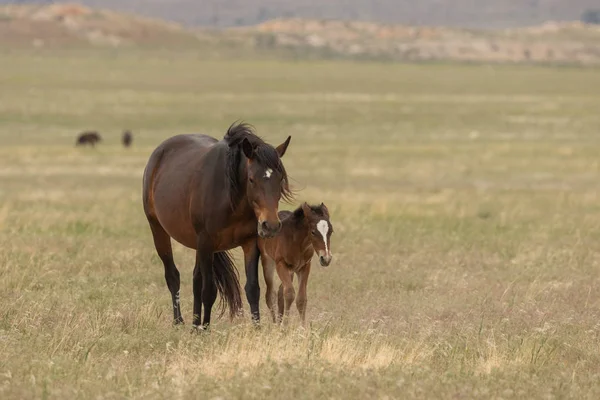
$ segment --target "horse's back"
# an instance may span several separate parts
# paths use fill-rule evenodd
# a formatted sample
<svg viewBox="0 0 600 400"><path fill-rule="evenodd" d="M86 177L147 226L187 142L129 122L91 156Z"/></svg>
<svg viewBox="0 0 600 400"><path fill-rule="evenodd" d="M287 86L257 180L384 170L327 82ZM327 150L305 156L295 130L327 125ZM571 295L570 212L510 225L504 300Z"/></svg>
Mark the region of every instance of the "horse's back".
<svg viewBox="0 0 600 400"><path fill-rule="evenodd" d="M97 132L93 131L86 131L81 133L80 133L77 138L76 143L78 145L82 144L80 145L91 143L89 144L94 144L97 142L101 141L101 137L100 136Z"/></svg>
<svg viewBox="0 0 600 400"><path fill-rule="evenodd" d="M210 136L202 134L180 134L171 137L165 140L154 150L153 155L156 153L161 153L166 151L187 150L199 150L210 147L219 141L218 140Z"/></svg>
<svg viewBox="0 0 600 400"><path fill-rule="evenodd" d="M163 141L152 153L145 168L143 180L144 192L145 198L153 187L155 178L160 170L179 172L179 174L168 174L181 176L182 171L193 169L194 160L196 161L219 141L213 137L202 134L180 134L169 138Z"/></svg>
<svg viewBox="0 0 600 400"><path fill-rule="evenodd" d="M147 172L170 160L193 157L197 158L199 154L204 154L207 149L218 143L218 140L210 136L202 134L180 134L169 138L160 143L152 153L146 167Z"/></svg>
<svg viewBox="0 0 600 400"><path fill-rule="evenodd" d="M191 247L195 244L195 236L189 214L191 198L197 194L194 179L198 172L206 168L207 164L205 155L220 142L216 139L208 135L198 134L181 134L169 138L164 141L153 151L145 168L143 179L143 199L144 209L147 217L158 221L171 236L184 245Z"/></svg>

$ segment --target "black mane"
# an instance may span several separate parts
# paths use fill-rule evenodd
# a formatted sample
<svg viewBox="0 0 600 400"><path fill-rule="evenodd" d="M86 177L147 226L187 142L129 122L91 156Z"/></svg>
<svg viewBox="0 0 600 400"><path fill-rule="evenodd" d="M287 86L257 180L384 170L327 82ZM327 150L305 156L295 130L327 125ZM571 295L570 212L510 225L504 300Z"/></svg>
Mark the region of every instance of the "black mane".
<svg viewBox="0 0 600 400"><path fill-rule="evenodd" d="M224 137L224 141L228 144L229 148L228 152L226 173L231 186L231 205L233 209L236 206L241 188L242 183L239 172L240 167L240 163L244 157L241 145L244 139L248 140L254 149L255 161L264 166L280 173L283 177L282 190L282 198L288 202L293 199L293 195L289 187L289 183L287 173L283 164L275 148L271 145L263 141L260 137L256 135L252 126L243 122L241 123L233 123L228 129Z"/></svg>

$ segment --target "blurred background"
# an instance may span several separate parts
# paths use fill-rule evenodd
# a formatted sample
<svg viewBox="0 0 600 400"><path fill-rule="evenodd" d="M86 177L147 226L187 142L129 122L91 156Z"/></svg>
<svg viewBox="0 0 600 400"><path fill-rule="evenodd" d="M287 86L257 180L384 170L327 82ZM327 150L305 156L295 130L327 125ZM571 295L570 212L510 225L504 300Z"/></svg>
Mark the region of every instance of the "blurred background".
<svg viewBox="0 0 600 400"><path fill-rule="evenodd" d="M598 398L600 277L600 69L600 5L597 0L423 0L331 1L243 0L115 0L68 3L0 0L0 355L0 397L4 399L43 398L281 398L282 392L298 398ZM141 204L141 177L150 153L167 137L197 131L221 138L234 120L250 122L267 142L278 145L290 134L293 139L283 160L297 195L289 210L304 201L327 204L334 229L331 266L324 270L314 261L308 288L307 326L281 330L270 323L262 300L263 330L248 328L249 317L217 320L210 335L194 336L171 325L171 300ZM193 251L175 243L175 259L182 276L181 299L184 319L191 322ZM244 286L241 252L233 250Z"/></svg>
<svg viewBox="0 0 600 400"><path fill-rule="evenodd" d="M139 46L213 45L216 52L224 47L235 47L303 57L326 57L415 60L523 61L595 63L598 57L598 27L587 26L600 23L600 7L596 0L577 0L568 2L557 0L510 1L494 0L470 1L425 0L415 4L409 0L353 1L309 1L268 0L244 1L240 0L220 1L164 0L84 1L80 4L67 4L51 1L2 1L2 20L0 40L5 44L41 47L83 44L108 47Z"/></svg>

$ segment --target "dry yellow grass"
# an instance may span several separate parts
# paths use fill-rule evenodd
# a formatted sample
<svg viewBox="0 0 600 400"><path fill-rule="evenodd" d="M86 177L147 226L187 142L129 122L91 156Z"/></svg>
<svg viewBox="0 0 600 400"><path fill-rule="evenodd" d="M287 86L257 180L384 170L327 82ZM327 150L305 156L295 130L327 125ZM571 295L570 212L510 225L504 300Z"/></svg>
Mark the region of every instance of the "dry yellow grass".
<svg viewBox="0 0 600 400"><path fill-rule="evenodd" d="M0 142L0 398L5 399L48 398L332 398L595 398L599 395L600 215L598 188L600 77L597 70L470 66L319 63L256 61L202 61L190 53L164 58L165 53L14 53L0 55ZM285 162L301 201L326 202L332 214L334 260L327 270L315 265L308 287L308 327L298 326L296 315L288 329L271 325L262 300L263 329L253 330L245 316L234 321L218 320L209 334L195 335L170 325L170 298L141 207L141 174L149 154L162 139L177 133L200 131L219 136L234 119L250 121L269 142L278 142L290 133L293 138ZM183 317L190 321L193 253L176 244L175 258L182 275ZM74 148L76 132L97 128L106 139L97 150ZM133 129L134 148L122 149L119 144L121 129Z"/></svg>

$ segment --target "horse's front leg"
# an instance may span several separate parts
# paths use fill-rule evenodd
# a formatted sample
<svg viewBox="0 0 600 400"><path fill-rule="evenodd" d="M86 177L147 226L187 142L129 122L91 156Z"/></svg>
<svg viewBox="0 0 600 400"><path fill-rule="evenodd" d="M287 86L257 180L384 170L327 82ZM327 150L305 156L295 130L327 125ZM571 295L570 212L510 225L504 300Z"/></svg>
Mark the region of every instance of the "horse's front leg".
<svg viewBox="0 0 600 400"><path fill-rule="evenodd" d="M303 325L305 324L305 320L307 300L307 283L310 272L311 264L310 262L304 266L298 274L299 282L298 295L296 299L296 305Z"/></svg>
<svg viewBox="0 0 600 400"><path fill-rule="evenodd" d="M245 290L251 313L252 321L256 323L260 322L259 302L260 298L260 289L258 275L258 261L260 253L257 243L257 239L252 239L244 244L242 247L244 254L246 281Z"/></svg>

